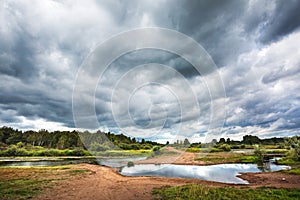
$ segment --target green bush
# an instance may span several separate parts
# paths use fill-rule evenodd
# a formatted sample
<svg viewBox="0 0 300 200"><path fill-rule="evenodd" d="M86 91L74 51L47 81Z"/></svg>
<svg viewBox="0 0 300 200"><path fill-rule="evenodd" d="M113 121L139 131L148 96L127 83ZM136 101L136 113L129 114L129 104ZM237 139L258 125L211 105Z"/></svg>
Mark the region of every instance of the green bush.
<svg viewBox="0 0 300 200"><path fill-rule="evenodd" d="M191 147L189 148L185 151L193 153L197 153L201 151L201 148Z"/></svg>
<svg viewBox="0 0 300 200"><path fill-rule="evenodd" d="M158 152L160 150L160 146L155 146L152 148L153 152Z"/></svg>
<svg viewBox="0 0 300 200"><path fill-rule="evenodd" d="M110 149L110 147L104 144L94 143L92 145L91 143L89 150L94 151L105 151Z"/></svg>
<svg viewBox="0 0 300 200"><path fill-rule="evenodd" d="M152 148L152 145L146 144L141 145L141 148L144 149L148 150Z"/></svg>
<svg viewBox="0 0 300 200"><path fill-rule="evenodd" d="M216 152L222 152L222 150L217 148L213 148L209 151L213 153Z"/></svg>
<svg viewBox="0 0 300 200"><path fill-rule="evenodd" d="M285 140L285 144L289 147L288 157L296 161L300 161L300 137L298 136L294 136L290 138L286 138Z"/></svg>
<svg viewBox="0 0 300 200"><path fill-rule="evenodd" d="M127 164L128 167L133 167L134 166L134 162L133 161L129 161Z"/></svg>
<svg viewBox="0 0 300 200"><path fill-rule="evenodd" d="M28 154L28 153L24 148L20 148L15 151L15 156L27 156Z"/></svg>
<svg viewBox="0 0 300 200"><path fill-rule="evenodd" d="M230 145L226 144L222 144L219 148L219 149L223 149L222 150L227 152L231 151L231 149Z"/></svg>
<svg viewBox="0 0 300 200"><path fill-rule="evenodd" d="M261 149L258 145L255 145L254 155L255 155L257 160L256 160L258 164L263 164L264 160L264 155L266 154L265 150Z"/></svg>

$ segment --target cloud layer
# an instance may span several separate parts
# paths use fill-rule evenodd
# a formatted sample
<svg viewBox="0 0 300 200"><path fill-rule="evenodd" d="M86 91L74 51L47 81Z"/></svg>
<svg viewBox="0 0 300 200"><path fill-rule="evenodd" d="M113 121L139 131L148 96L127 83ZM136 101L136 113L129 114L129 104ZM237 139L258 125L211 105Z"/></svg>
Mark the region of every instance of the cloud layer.
<svg viewBox="0 0 300 200"><path fill-rule="evenodd" d="M300 24L300 1L293 0L288 3L281 1L230 1L176 1L170 0L154 1L97 1L89 0L82 3L78 1L33 1L4 1L0 6L0 124L23 129L75 129L72 112L72 94L78 70L83 61L96 46L113 35L136 28L153 26L172 29L181 32L194 39L204 47L219 68L218 72L223 81L226 95L222 100L226 102L226 108L212 108L227 110L222 136L239 139L247 133L262 137L296 135L300 132L300 85L298 84L300 76ZM161 50L145 49L131 52L118 58L113 62L100 80L95 95L95 107L100 129L114 132L127 131L127 134L138 137L147 136L163 142L179 137L188 137L196 141L208 135L211 113L211 97L205 81L213 80L209 74L199 74L191 64L177 55ZM131 86L141 81L147 82L147 79L161 84L148 84L129 93ZM164 67L155 65L150 63L157 63L168 66L176 71L171 71ZM188 110L187 114L182 115L182 110ZM123 44L116 44L116 48ZM178 96L183 98L178 101Z"/></svg>

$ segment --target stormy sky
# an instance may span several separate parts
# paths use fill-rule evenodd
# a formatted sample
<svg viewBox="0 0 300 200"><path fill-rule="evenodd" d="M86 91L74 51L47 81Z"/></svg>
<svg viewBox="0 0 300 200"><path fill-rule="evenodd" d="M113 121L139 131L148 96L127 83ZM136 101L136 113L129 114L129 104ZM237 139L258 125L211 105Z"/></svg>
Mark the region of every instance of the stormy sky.
<svg viewBox="0 0 300 200"><path fill-rule="evenodd" d="M2 0L0 4L0 126L9 126L23 130L32 129L65 130L84 129L110 131L140 138L144 137L163 142L187 137L194 141L201 141L209 134L218 133L220 137L241 139L243 135L250 134L264 137L299 135L300 127L300 0L251 0L247 1L229 0L220 1L214 0L146 0L110 1L90 0L82 2L74 0L50 1L31 0L27 1ZM74 88L83 65L88 60L99 45L113 36L130 30L148 27L159 27L177 31L193 39L201 45L217 67L212 73L199 73L193 65L179 55L159 49L138 49L119 56L108 66L102 77L93 77L93 72L81 83L83 88L89 87L89 81L92 77L98 80L92 96L81 94L82 111L86 103L93 102L95 114L98 121L97 127L90 125L88 115L84 125L74 123ZM216 73L222 81L225 96L212 98L210 85L214 78ZM105 56L109 56L110 52L131 41L117 42L107 50ZM223 121L221 116L212 115L212 111L225 114ZM220 119L216 126L210 126L215 117ZM223 102L217 106L212 106L214 101Z"/></svg>

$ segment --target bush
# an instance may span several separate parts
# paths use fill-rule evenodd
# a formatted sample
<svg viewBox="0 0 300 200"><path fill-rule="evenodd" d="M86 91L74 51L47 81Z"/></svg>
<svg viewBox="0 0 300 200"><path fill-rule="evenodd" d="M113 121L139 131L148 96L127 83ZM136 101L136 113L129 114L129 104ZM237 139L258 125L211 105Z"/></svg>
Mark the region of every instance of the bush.
<svg viewBox="0 0 300 200"><path fill-rule="evenodd" d="M161 146L154 146L152 149L153 152L152 152L151 156L153 157L157 155L161 154L160 147Z"/></svg>
<svg viewBox="0 0 300 200"><path fill-rule="evenodd" d="M15 151L15 156L27 156L28 154L28 153L24 148L20 148Z"/></svg>
<svg viewBox="0 0 300 200"><path fill-rule="evenodd" d="M89 150L94 151L105 151L110 149L110 147L104 144L94 143L93 144L92 143L89 149Z"/></svg>
<svg viewBox="0 0 300 200"><path fill-rule="evenodd" d="M227 152L231 151L231 149L230 145L226 144L222 144L219 148L219 149L223 149L222 150Z"/></svg>
<svg viewBox="0 0 300 200"><path fill-rule="evenodd" d="M152 149L153 152L157 152L160 151L160 146L154 146Z"/></svg>
<svg viewBox="0 0 300 200"><path fill-rule="evenodd" d="M142 149L148 149L148 150L152 148L152 146L148 144L144 144L140 147L142 147Z"/></svg>
<svg viewBox="0 0 300 200"><path fill-rule="evenodd" d="M10 147L4 151L4 156L15 156L16 155L17 147L14 145L10 145L12 146L8 146Z"/></svg>
<svg viewBox="0 0 300 200"><path fill-rule="evenodd" d="M298 136L294 136L290 138L286 138L285 141L286 144L289 148L288 157L294 160L295 161L300 161L300 137Z"/></svg>
<svg viewBox="0 0 300 200"><path fill-rule="evenodd" d="M82 149L74 149L73 152L73 156L88 156L91 154L89 152Z"/></svg>
<svg viewBox="0 0 300 200"><path fill-rule="evenodd" d="M190 147L185 151L193 153L197 153L201 151L201 148L191 147Z"/></svg>
<svg viewBox="0 0 300 200"><path fill-rule="evenodd" d="M256 159L258 160L256 160L258 164L263 164L264 160L264 156L266 152L264 151L266 150L261 149L257 144L255 147L254 154L257 158Z"/></svg>
<svg viewBox="0 0 300 200"><path fill-rule="evenodd" d="M129 161L127 164L128 167L133 167L134 166L134 162L133 161Z"/></svg>

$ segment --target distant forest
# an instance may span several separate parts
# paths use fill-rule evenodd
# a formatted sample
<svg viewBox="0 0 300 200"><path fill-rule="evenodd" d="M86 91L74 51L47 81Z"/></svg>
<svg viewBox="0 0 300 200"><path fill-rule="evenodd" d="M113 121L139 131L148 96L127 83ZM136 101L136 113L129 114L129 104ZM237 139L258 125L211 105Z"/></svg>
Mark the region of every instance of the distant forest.
<svg viewBox="0 0 300 200"><path fill-rule="evenodd" d="M23 145L40 146L45 148L60 149L71 149L80 148L98 151L102 151L108 149L116 148L120 148L125 150L130 149L151 149L155 145L160 145L158 143L141 139L141 141L137 141L135 138L131 138L121 134L103 133L105 132L98 131L95 133L91 133L87 131L82 132L72 131L56 131L50 132L44 129L38 131L34 131L30 130L24 132L14 128L3 126L5 127L0 128L0 147L5 147L11 145L15 145L21 142Z"/></svg>
<svg viewBox="0 0 300 200"><path fill-rule="evenodd" d="M76 148L91 149L97 151L102 151L107 149L118 148L126 150L129 149L151 149L155 145L163 145L152 141L146 141L142 139L138 141L136 138L131 138L121 134L104 133L98 130L96 133L91 133L87 131L83 132L71 131L58 131L50 132L43 129L38 131L34 131L30 130L25 132L5 126L0 129L0 147L4 147L10 145L14 145L21 142L25 145L40 146L45 148L66 149L72 149ZM242 141L234 141L229 139L222 138L218 141L214 139L211 143L220 144L239 145L243 144L248 145L258 144L267 145L278 145L284 143L284 138L276 138L276 137L265 139L261 139L256 136L249 135L245 135ZM191 143L186 139L183 141L178 141L171 145L189 145L192 147L200 146L202 143Z"/></svg>

